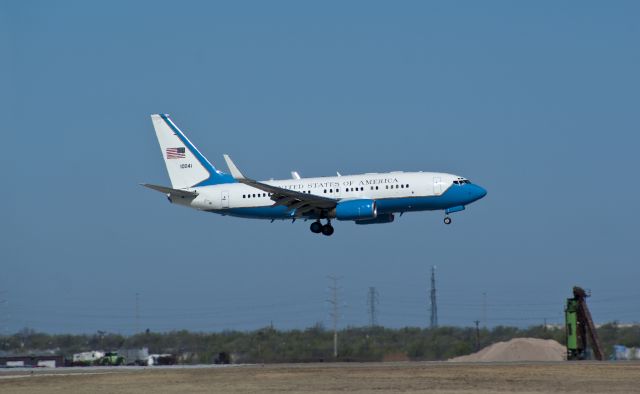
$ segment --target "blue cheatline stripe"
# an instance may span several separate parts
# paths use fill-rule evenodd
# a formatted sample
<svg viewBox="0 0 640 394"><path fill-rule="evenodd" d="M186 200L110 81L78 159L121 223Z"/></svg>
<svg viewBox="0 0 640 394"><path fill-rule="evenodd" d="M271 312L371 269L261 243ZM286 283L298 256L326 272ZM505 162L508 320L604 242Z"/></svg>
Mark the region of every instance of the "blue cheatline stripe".
<svg viewBox="0 0 640 394"><path fill-rule="evenodd" d="M464 186L454 186L447 189L444 193L439 196L403 197L394 198L376 199L377 210L379 215L383 214L403 212L444 210L449 208L458 207L462 207L479 199L475 185L466 185ZM246 218L265 219L290 219L294 216L294 212L283 206L257 206L259 207L233 208L217 210L210 210L215 213ZM314 218L312 215L307 218Z"/></svg>
<svg viewBox="0 0 640 394"><path fill-rule="evenodd" d="M160 114L161 117L165 122L174 132L183 143L187 147L209 174L208 178L197 184L191 186L194 187L237 182L232 176L223 172L217 170L197 149L177 127L166 114Z"/></svg>

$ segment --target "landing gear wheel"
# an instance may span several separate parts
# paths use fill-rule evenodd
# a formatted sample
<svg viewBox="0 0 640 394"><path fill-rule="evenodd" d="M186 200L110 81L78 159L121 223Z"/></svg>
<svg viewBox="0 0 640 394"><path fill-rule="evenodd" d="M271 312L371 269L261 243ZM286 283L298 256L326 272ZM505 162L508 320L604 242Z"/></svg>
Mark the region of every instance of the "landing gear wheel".
<svg viewBox="0 0 640 394"><path fill-rule="evenodd" d="M322 232L323 227L321 223L318 221L311 223L310 228L311 232L318 234L318 233Z"/></svg>
<svg viewBox="0 0 640 394"><path fill-rule="evenodd" d="M448 216L444 218L444 223L447 225L451 224L452 221L450 217L449 218Z"/></svg>
<svg viewBox="0 0 640 394"><path fill-rule="evenodd" d="M323 226L322 227L322 234L326 236L330 236L334 233L334 229L332 225L331 224L327 224Z"/></svg>

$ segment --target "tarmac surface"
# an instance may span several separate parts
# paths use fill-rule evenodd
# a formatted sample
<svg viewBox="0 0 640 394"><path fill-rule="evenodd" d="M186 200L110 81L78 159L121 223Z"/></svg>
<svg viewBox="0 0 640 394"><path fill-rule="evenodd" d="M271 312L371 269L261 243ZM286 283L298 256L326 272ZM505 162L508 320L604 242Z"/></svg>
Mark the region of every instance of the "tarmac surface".
<svg viewBox="0 0 640 394"><path fill-rule="evenodd" d="M0 370L0 393L185 393L262 393L266 392L289 393L345 393L349 392L370 393L481 393L640 393L640 362L555 362L533 363L458 363L436 362L391 362L387 363L338 363L202 366L139 367L109 367L14 369Z"/></svg>

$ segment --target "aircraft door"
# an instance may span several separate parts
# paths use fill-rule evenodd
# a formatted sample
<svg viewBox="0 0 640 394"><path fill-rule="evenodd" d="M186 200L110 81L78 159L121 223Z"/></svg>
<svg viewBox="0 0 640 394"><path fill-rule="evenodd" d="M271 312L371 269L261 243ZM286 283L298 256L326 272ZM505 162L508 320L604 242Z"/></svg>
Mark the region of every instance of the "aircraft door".
<svg viewBox="0 0 640 394"><path fill-rule="evenodd" d="M229 192L227 191L222 191L221 194L221 207L224 208L229 208Z"/></svg>
<svg viewBox="0 0 640 394"><path fill-rule="evenodd" d="M434 177L433 180L433 189L434 195L438 196L439 195L442 193L442 187L441 178L439 177Z"/></svg>

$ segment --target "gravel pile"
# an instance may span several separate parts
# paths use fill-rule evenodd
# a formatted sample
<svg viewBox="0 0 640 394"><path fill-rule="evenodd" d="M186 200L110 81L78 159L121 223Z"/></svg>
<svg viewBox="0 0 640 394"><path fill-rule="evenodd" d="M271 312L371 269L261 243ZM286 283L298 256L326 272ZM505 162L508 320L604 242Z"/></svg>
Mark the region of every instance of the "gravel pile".
<svg viewBox="0 0 640 394"><path fill-rule="evenodd" d="M505 342L499 342L491 345L475 353L450 359L451 362L498 362L521 361L562 361L566 359L566 348L554 340L547 340L532 338L518 338Z"/></svg>

